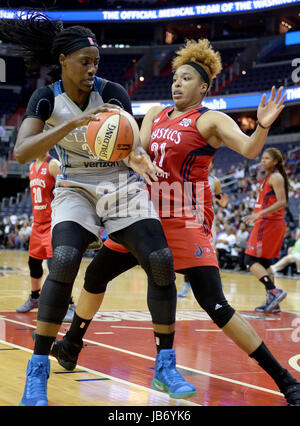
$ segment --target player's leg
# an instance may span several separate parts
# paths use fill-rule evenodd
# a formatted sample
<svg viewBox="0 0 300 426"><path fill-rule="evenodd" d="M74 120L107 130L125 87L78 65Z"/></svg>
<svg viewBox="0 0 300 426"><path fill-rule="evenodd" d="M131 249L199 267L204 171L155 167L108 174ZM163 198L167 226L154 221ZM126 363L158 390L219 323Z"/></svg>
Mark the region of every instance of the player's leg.
<svg viewBox="0 0 300 426"><path fill-rule="evenodd" d="M61 365L68 370L73 370L76 366L78 357L83 345L83 338L93 317L99 309L103 300L108 283L119 275L135 266L138 262L131 253L120 253L103 246L98 252L88 267L85 274L84 288L81 292L77 305L73 320L70 328L63 340L56 340L51 350L51 354L56 357Z"/></svg>
<svg viewBox="0 0 300 426"><path fill-rule="evenodd" d="M56 225L53 230L52 242L53 246L53 255L48 276L46 279L41 292L38 313L36 335L34 349L34 353L28 364L27 372L26 383L21 405L47 405L47 381L50 371L50 366L48 357L50 350L67 310L74 282L79 269L82 257L87 247L95 238L95 236L75 222L63 222Z"/></svg>
<svg viewBox="0 0 300 426"><path fill-rule="evenodd" d="M223 293L219 270L215 267L203 266L205 267L191 268L186 271L189 277L194 295L199 304L208 314L218 327L222 329L225 334L252 358L256 360L261 367L271 376L281 391L285 395L287 402L291 405L300 405L300 385L289 372L280 365L251 325L237 312L229 305Z"/></svg>
<svg viewBox="0 0 300 426"><path fill-rule="evenodd" d="M173 398L185 398L196 394L196 390L194 386L186 381L176 369L176 358L173 346L175 331L175 323L177 296L175 281L175 276L172 253L168 246L160 221L155 219L145 219L137 222L111 235L116 241L126 247L137 259L147 274L148 278L148 287L147 302L152 319L155 341L158 354L156 358L154 378L152 384L155 389L169 393Z"/></svg>
<svg viewBox="0 0 300 426"><path fill-rule="evenodd" d="M247 255L245 257L245 263L247 267L250 271L264 286L267 294L265 303L261 306L258 307L254 310L261 312L270 312L277 308L280 302L286 297L287 293L283 290L276 287L274 283L274 277L268 273L270 267L270 263L269 259L259 258Z"/></svg>
<svg viewBox="0 0 300 426"><path fill-rule="evenodd" d="M16 311L22 313L28 312L34 309L38 308L40 293L42 281L43 273L43 269L42 265L43 261L42 259L37 259L29 256L28 263L30 273L31 287L31 292L28 298L25 303L20 306L16 308Z"/></svg>

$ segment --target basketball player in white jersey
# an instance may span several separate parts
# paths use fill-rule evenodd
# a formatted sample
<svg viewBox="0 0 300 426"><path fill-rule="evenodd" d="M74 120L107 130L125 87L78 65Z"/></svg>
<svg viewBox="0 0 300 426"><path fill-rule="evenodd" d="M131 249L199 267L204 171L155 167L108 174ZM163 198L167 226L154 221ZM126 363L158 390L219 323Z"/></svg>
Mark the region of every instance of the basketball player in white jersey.
<svg viewBox="0 0 300 426"><path fill-rule="evenodd" d="M148 156L134 147L126 162L110 163L99 161L90 150L86 140L86 127L91 120L97 120L96 114L115 108L122 108L131 113L130 99L124 88L118 84L96 77L100 57L96 37L87 27L75 26L64 29L60 21L51 21L43 14L33 13L14 21L0 20L0 36L2 40L19 45L26 56L44 65L60 64L61 70L61 79L53 84L36 90L31 97L24 119L20 127L14 151L15 157L22 164L33 160L43 153L55 147L61 163L61 175L57 177L52 206L52 234L53 256L49 272L40 295L34 353L28 364L25 388L21 405L48 405L47 382L50 372L49 353L68 307L68 303L83 254L91 243L99 239L103 227L112 239L123 245L136 257L148 275L148 305L151 313L157 350L156 366L164 390L177 399L196 394L196 388L187 382L176 369L175 354L172 348L175 328L176 296L175 277L172 253L169 248L159 219L152 205L143 179L133 171L140 173L146 181L151 182L150 177L156 181L155 172L162 172L159 168L153 166ZM76 316L81 328L85 327L84 317ZM86 272L93 273L92 263ZM118 200L118 214L115 213Z"/></svg>

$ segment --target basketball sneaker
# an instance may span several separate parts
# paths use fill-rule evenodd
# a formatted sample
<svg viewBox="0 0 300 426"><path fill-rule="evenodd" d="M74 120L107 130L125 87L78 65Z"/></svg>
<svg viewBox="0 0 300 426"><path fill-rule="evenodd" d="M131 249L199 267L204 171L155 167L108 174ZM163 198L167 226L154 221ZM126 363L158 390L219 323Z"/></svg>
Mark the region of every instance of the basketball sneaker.
<svg viewBox="0 0 300 426"><path fill-rule="evenodd" d="M260 312L265 312L266 304L264 304L260 306L255 308L255 311ZM280 313L281 311L280 307L278 304L273 310L268 313Z"/></svg>
<svg viewBox="0 0 300 426"><path fill-rule="evenodd" d="M287 294L284 290L277 288L270 290L267 291L266 305L264 311L266 313L271 312L287 295Z"/></svg>
<svg viewBox="0 0 300 426"><path fill-rule="evenodd" d="M56 340L52 346L50 354L55 357L60 365L67 370L70 371L74 370L76 368L78 357L83 346L83 343L76 343L71 341L67 339L67 335L61 340Z"/></svg>
<svg viewBox="0 0 300 426"><path fill-rule="evenodd" d="M283 394L289 406L300 406L300 383L290 374L288 370L284 369L282 369L282 370L274 379L280 390Z"/></svg>
<svg viewBox="0 0 300 426"><path fill-rule="evenodd" d="M39 298L34 299L30 294L29 296L25 303L22 305L16 308L16 312L23 313L25 313L30 311L33 309L38 308L39 300Z"/></svg>
<svg viewBox="0 0 300 426"><path fill-rule="evenodd" d="M188 282L183 282L182 288L180 292L176 295L179 297L186 297L191 290L191 284Z"/></svg>
<svg viewBox="0 0 300 426"><path fill-rule="evenodd" d="M152 387L156 390L163 392L167 392L173 398L185 398L190 397L196 395L196 390L195 386L187 382L181 375L176 368L176 357L174 349L164 349L159 352L156 358L155 367L155 372L154 377L152 383Z"/></svg>
<svg viewBox="0 0 300 426"><path fill-rule="evenodd" d="M31 359L28 363L26 377L26 382L23 396L20 405L23 406L48 406L47 391L47 381L49 377L50 373L50 362L47 355L33 355Z"/></svg>

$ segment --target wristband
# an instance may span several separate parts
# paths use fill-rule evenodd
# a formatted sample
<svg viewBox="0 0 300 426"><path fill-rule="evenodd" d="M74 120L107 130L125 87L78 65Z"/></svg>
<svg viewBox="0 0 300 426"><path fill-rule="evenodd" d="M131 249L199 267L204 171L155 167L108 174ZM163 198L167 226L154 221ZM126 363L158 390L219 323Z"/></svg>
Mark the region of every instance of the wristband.
<svg viewBox="0 0 300 426"><path fill-rule="evenodd" d="M265 130L270 128L272 126L267 127L263 126L257 119L257 123L261 128L265 129Z"/></svg>

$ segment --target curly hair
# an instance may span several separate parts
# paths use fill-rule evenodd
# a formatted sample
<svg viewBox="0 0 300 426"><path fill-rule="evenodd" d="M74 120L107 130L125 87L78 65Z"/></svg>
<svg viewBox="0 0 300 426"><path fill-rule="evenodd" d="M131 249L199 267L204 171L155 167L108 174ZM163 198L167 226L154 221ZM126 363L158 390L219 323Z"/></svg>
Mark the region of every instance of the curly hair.
<svg viewBox="0 0 300 426"><path fill-rule="evenodd" d="M177 56L173 59L172 64L173 71L176 71L176 69L188 62L194 62L201 66L205 70L209 77L210 81L210 85L215 77L220 73L222 69L222 65L220 53L214 50L208 39L203 39L197 41L190 39L186 41L185 45L182 48L175 52Z"/></svg>

